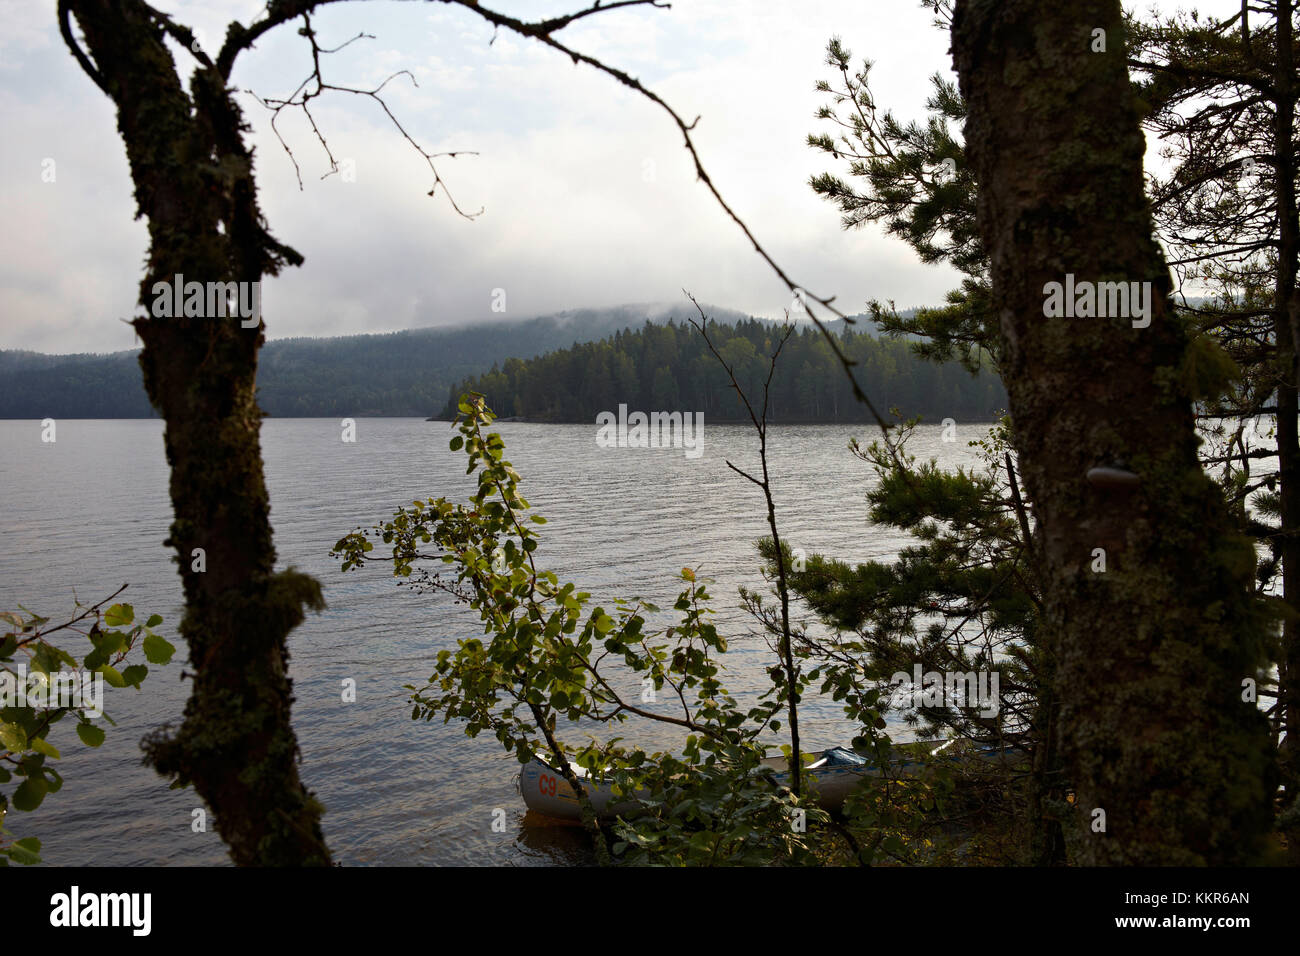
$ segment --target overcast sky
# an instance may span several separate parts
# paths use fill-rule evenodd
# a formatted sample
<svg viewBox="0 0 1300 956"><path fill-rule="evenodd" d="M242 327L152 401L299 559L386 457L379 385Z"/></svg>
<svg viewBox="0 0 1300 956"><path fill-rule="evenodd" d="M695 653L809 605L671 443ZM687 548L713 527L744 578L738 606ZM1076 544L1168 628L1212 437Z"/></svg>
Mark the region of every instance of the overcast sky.
<svg viewBox="0 0 1300 956"><path fill-rule="evenodd" d="M239 97L253 129L261 203L274 236L302 252L307 263L263 284L263 310L270 337L338 335L501 319L491 308L495 289L504 289L507 319L630 302L683 302L683 287L703 301L760 315L779 316L790 295L699 183L669 116L612 80L541 45L494 31L466 9L426 3L339 3L313 17L322 47L335 46L363 31L374 35L325 60L327 82L370 89L396 70L410 69L419 87L398 76L384 91L390 108L424 149L478 151L438 165L461 208L484 213L472 222L456 216L444 198L430 199L430 170L373 101L344 93L326 94L313 111L336 156L353 161L355 181L321 177L329 163L302 117L285 115L278 125L302 167L303 190L261 107L248 94ZM698 125L695 139L706 167L722 193L794 279L818 294L835 294L844 312L861 311L870 298L894 299L900 307L937 302L956 282L953 270L920 264L905 245L872 229L844 233L836 209L808 189L808 175L833 168L805 144L806 134L826 127L812 116L823 99L812 84L831 75L824 62L826 40L838 34L858 59L870 58L875 98L905 119L922 117L930 73L951 73L948 38L916 0L674 0L672 9L630 8L595 15L560 33L560 39L634 75ZM129 325L147 245L145 224L134 220L132 186L111 103L78 68L58 35L54 0L0 0L6 29L0 32L0 200L7 218L0 236L0 347L56 352L111 351L137 345ZM294 27L285 25L241 56L231 82L264 96L287 96L310 71L309 49ZM215 51L229 21L253 22L263 5L257 2L159 2L155 4L195 28L206 49ZM493 8L531 20L582 7L587 0L493 0ZM55 182L42 182L43 162L54 159ZM177 57L187 81L194 61Z"/></svg>

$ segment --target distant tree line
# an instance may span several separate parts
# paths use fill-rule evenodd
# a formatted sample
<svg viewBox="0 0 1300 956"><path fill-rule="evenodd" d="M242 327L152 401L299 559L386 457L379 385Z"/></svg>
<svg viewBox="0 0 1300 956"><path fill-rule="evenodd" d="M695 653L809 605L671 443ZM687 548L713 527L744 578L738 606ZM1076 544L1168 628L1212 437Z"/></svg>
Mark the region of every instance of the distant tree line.
<svg viewBox="0 0 1300 956"><path fill-rule="evenodd" d="M703 411L708 421L746 420L745 411L717 360L710 355L702 337L690 325L672 322L623 331L601 341L579 344L529 360L512 359L486 373L454 385L439 418L455 418L457 397L466 390L481 392L498 415L542 422L592 422L600 411L616 411L620 403L634 411ZM997 376L985 370L972 374L955 361L941 364L925 361L903 339L881 338L846 328L839 333L845 352L858 363L859 377L880 408L896 407L906 416L920 416L927 420L990 421L1005 404L1005 393ZM784 348L771 387L770 421L779 422L865 422L868 411L852 398L850 386L824 338L810 324L794 333ZM739 383L752 395L760 391L779 325L751 318L732 325L710 322L709 331L723 358L735 369Z"/></svg>
<svg viewBox="0 0 1300 956"><path fill-rule="evenodd" d="M436 411L453 383L484 372L510 355L525 359L578 342L591 341L658 316L663 307L628 305L576 310L523 320L490 322L328 338L301 337L268 342L260 351L256 388L258 405L269 417L425 417ZM0 349L0 418L155 418L142 379L137 350L104 354L48 355L35 352ZM743 319L744 314L720 307L714 312L722 322Z"/></svg>
<svg viewBox="0 0 1300 956"><path fill-rule="evenodd" d="M24 419L63 418L143 418L156 417L143 386L137 351L126 351L103 355L84 354L61 356L22 351L0 352L0 371L4 384L0 389L0 418Z"/></svg>

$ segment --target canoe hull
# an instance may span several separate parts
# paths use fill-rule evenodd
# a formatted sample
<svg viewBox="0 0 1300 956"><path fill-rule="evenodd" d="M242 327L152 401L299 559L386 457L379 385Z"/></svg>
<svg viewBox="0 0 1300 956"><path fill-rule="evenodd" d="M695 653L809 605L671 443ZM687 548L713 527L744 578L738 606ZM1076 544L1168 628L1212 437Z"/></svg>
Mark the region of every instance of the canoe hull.
<svg viewBox="0 0 1300 956"><path fill-rule="evenodd" d="M575 821L580 820L580 805L570 786L558 770L536 757L523 767L519 776L519 789L528 810L557 819ZM863 777L875 773L874 768L869 767L834 767L804 771L805 775L816 782L819 805L828 810L839 809L846 797ZM585 789L599 818L608 819L632 807L627 800L616 800L610 784L606 782L585 782ZM785 757L769 757L763 762L776 770L785 766ZM789 773L777 773L778 782L784 782ZM585 771L578 770L579 775L585 779Z"/></svg>
<svg viewBox="0 0 1300 956"><path fill-rule="evenodd" d="M525 803L529 810L558 819L576 821L580 819L580 804L571 787L558 770L535 757L524 766L519 775L519 789ZM602 819L615 815L612 811L613 796L612 787L606 783L585 786L594 809Z"/></svg>
<svg viewBox="0 0 1300 956"><path fill-rule="evenodd" d="M518 778L519 790L529 810L554 819L570 821L580 821L579 801L560 772L535 756L521 771ZM846 798L864 777L876 775L879 771L872 764L856 765L826 761L826 765L818 767L828 750L808 754L810 765L803 770L803 775L816 783L819 806L828 811L839 810ZM586 781L586 770L573 768L585 782L585 788L598 817L606 819L631 810L634 804L614 796L610 783ZM894 766L897 771L907 774L921 768L928 758L923 751L929 751L932 756L950 745L953 741L915 741L902 747L920 749ZM788 786L789 778L785 756L778 755L763 759L763 763L776 771L777 782ZM983 745L970 754L984 760L997 760L1012 749ZM960 754L951 752L949 759L958 759Z"/></svg>

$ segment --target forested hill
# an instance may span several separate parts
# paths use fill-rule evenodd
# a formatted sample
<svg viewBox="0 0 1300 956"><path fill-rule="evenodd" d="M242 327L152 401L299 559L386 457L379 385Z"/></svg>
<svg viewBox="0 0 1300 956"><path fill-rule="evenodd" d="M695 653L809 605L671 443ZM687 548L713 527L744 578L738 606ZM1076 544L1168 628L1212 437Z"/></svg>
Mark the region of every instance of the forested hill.
<svg viewBox="0 0 1300 956"><path fill-rule="evenodd" d="M666 321L672 311L663 306L630 305L606 308L574 310L533 319L332 338L272 339L261 350L258 373L258 402L269 415L278 417L427 416L439 409L453 382L485 371L509 357L526 358L653 321ZM136 351L107 354L47 355L33 352L0 350L0 418L134 418L154 416L144 392ZM717 310L728 322L744 318L742 312Z"/></svg>
<svg viewBox="0 0 1300 956"><path fill-rule="evenodd" d="M601 411L617 412L621 403L631 411L703 412L708 421L746 420L746 413L718 360L710 352L700 333L689 324L670 323L619 332L601 341L580 344L526 361L512 359L488 373L470 378L453 388L439 418L453 418L459 393L467 389L481 392L496 415L542 422L594 422ZM837 333L845 353L857 362L857 379L882 414L895 405L906 416L919 415L931 423L945 419L987 421L1007 402L999 379L989 371L974 377L955 362L941 365L916 357L907 342L844 330ZM780 422L859 422L868 419L868 410L853 399L847 378L823 335L808 324L792 335L781 353L771 388L769 420ZM732 325L710 324L710 337L748 395L759 400L779 327L773 322L749 319Z"/></svg>

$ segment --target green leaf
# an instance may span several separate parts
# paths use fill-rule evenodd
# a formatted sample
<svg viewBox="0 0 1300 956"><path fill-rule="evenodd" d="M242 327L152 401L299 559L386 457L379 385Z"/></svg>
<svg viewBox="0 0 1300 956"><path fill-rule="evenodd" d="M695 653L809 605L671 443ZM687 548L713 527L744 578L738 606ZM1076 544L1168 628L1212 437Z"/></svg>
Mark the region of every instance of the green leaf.
<svg viewBox="0 0 1300 956"><path fill-rule="evenodd" d="M148 661L153 664L164 665L169 663L176 649L173 645L159 635L151 634L143 641L143 650Z"/></svg>
<svg viewBox="0 0 1300 956"><path fill-rule="evenodd" d="M8 723L0 723L0 745L12 753L20 753L26 751L27 747L26 733L16 725Z"/></svg>
<svg viewBox="0 0 1300 956"><path fill-rule="evenodd" d="M61 754L57 749L42 737L33 737L29 742L31 749L54 759L61 759Z"/></svg>
<svg viewBox="0 0 1300 956"><path fill-rule="evenodd" d="M450 450L456 451L462 448L464 442L463 437L458 435L452 438L449 444Z"/></svg>
<svg viewBox="0 0 1300 956"><path fill-rule="evenodd" d="M115 688L122 688L126 686L126 682L121 673L113 667L109 665L103 665L96 670L103 675L106 682L111 686Z"/></svg>
<svg viewBox="0 0 1300 956"><path fill-rule="evenodd" d="M134 621L134 611L131 604L115 604L105 612L104 621L108 627L117 627L130 624Z"/></svg>
<svg viewBox="0 0 1300 956"><path fill-rule="evenodd" d="M127 649L130 643L130 637L127 633L115 630L101 632L92 638L95 648L101 653L107 657Z"/></svg>
<svg viewBox="0 0 1300 956"><path fill-rule="evenodd" d="M163 616L156 614L152 614L147 620L145 626L149 628L156 627L163 622Z"/></svg>
<svg viewBox="0 0 1300 956"><path fill-rule="evenodd" d="M8 852L9 858L21 865L32 865L39 864L41 860L38 854L31 852L15 843Z"/></svg>
<svg viewBox="0 0 1300 956"><path fill-rule="evenodd" d="M102 729L90 723L79 723L75 729L80 739L89 747L96 748L102 745L105 739L105 731Z"/></svg>
<svg viewBox="0 0 1300 956"><path fill-rule="evenodd" d="M34 776L26 779L14 792L12 798L13 806L19 810L29 812L38 808L45 796L48 789L48 785L44 778L39 776Z"/></svg>

